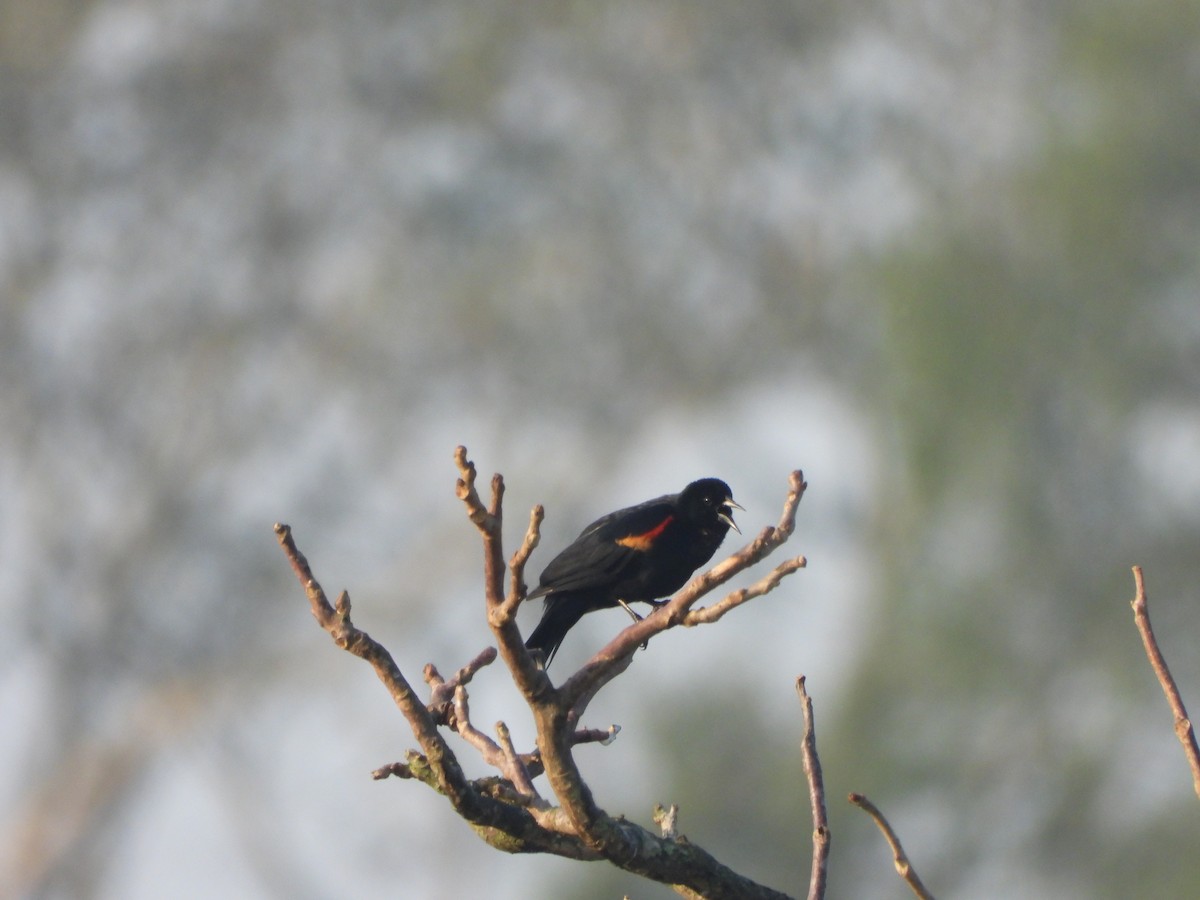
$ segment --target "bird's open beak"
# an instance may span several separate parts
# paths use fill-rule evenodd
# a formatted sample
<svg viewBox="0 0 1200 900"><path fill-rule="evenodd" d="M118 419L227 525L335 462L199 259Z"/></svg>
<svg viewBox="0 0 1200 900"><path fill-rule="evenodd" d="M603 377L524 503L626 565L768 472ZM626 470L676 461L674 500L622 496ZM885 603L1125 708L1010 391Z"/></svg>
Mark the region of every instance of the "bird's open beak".
<svg viewBox="0 0 1200 900"><path fill-rule="evenodd" d="M732 513L733 509L744 511L744 508L737 503L731 498L727 498L721 507L718 513L718 519L728 525L739 534L742 533L733 518Z"/></svg>

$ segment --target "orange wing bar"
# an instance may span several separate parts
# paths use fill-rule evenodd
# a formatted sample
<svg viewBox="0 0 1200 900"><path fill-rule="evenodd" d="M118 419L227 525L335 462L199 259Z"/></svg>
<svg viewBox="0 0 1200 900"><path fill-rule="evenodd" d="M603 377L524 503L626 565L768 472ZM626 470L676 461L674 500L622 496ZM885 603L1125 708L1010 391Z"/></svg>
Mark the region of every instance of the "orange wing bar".
<svg viewBox="0 0 1200 900"><path fill-rule="evenodd" d="M662 522L652 529L640 534L632 535L617 539L616 543L623 546L640 551L649 551L656 540L674 519L674 515L668 515Z"/></svg>

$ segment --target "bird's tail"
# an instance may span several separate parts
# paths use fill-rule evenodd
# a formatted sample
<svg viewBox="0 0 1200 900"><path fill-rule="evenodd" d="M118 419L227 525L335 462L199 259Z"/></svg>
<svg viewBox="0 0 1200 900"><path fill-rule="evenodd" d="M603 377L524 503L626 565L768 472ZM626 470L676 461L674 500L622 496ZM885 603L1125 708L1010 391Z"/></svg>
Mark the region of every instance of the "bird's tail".
<svg viewBox="0 0 1200 900"><path fill-rule="evenodd" d="M546 599L543 617L526 642L526 647L532 653L541 655L543 668L547 668L569 629L573 627L587 610L582 604L566 602L567 597L550 595Z"/></svg>

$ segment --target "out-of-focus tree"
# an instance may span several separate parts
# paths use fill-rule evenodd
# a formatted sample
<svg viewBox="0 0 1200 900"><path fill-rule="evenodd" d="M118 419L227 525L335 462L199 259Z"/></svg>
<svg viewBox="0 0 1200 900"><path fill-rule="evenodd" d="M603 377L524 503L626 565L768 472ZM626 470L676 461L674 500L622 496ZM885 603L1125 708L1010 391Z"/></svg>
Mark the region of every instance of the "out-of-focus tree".
<svg viewBox="0 0 1200 900"><path fill-rule="evenodd" d="M399 653L432 653L448 669L479 648L462 623L478 596L470 548L446 502L445 453L461 440L510 475L515 508L546 503L545 546L555 550L595 514L707 474L722 474L755 511L772 506L771 472L801 464L813 482L806 589L774 598L684 659L670 639L638 662L655 691L614 690L603 713L627 727L592 783L622 809L643 800L639 760L670 761L688 829L770 883L787 884L802 805L758 796L762 784L799 783L795 746L767 740L764 769L719 791L710 761L687 752L714 722L752 730L804 670L822 710L829 791L866 790L890 811L931 886L961 896L1126 896L1131 880L1178 896L1199 879L1182 843L1186 779L1125 619L1130 562L1153 571L1159 628L1172 635L1196 575L1197 321L1195 4L959 3L539 5L96 0L92 4L0 2L0 559L0 693L4 872L37 896L158 896L167 878L205 893L322 894L329 841L362 864L361 896L395 891L397 842L458 863L403 874L416 894L456 897L476 886L570 879L558 896L611 896L626 883L496 854L364 776L399 738L393 723L346 708L346 664L313 675L311 626L279 571L268 525L287 518L356 596L356 611ZM889 872L837 870L878 841L868 825L835 807L833 888L861 898L894 893ZM737 680L751 646L760 685L778 689L756 710ZM1175 648L1180 681L1200 681L1186 648ZM511 699L480 694L481 711Z"/></svg>
<svg viewBox="0 0 1200 900"><path fill-rule="evenodd" d="M880 304L881 377L875 394L899 464L885 486L877 543L888 574L851 707L846 709L843 764L872 773L867 788L902 785L914 812L928 826L942 871L924 865L926 880L957 896L991 896L998 890L1047 896L1172 896L1200 885L1186 776L1162 727L1163 714L1129 634L1126 598L1130 562L1153 560L1181 624L1197 577L1198 485L1185 460L1200 444L1200 255L1200 95L1194 75L1197 4L1153 3L1136 11L1114 4L1061 6L1055 28L1061 63L1038 96L1044 123L1023 162L1010 173L945 198L922 227L872 266ZM1186 643L1172 647L1194 683L1198 668Z"/></svg>

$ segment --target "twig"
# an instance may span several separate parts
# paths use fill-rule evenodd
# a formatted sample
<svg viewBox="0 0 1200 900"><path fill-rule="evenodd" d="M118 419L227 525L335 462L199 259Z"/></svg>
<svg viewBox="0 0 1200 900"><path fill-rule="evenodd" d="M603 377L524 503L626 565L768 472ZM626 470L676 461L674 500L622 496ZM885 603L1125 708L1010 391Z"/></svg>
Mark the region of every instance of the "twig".
<svg viewBox="0 0 1200 900"><path fill-rule="evenodd" d="M460 475L456 483L456 494L466 507L468 515L481 534L484 550L484 590L489 626L497 640L500 653L513 676L518 688L524 696L543 695L554 690L548 678L536 665L525 647L515 621L515 613L520 593L514 590L513 596L506 601L503 584L505 568L502 546L502 500L504 488L503 477L496 473L492 480L493 497L490 509L485 509L475 486L477 475L474 463L468 459L466 447L459 445L454 452L454 459ZM526 538L530 553L537 540L539 517L535 508ZM525 549L524 543L516 556L523 563L522 553Z"/></svg>
<svg viewBox="0 0 1200 900"><path fill-rule="evenodd" d="M619 725L614 724L605 729L582 729L573 731L569 738L570 745L574 747L582 744L595 743L606 746L612 743L621 730ZM535 749L534 752L518 754L520 764L524 766L530 778L535 778L544 773L544 767L542 763L540 751Z"/></svg>
<svg viewBox="0 0 1200 900"><path fill-rule="evenodd" d="M510 573L510 590L505 606L511 606L511 614L515 615L516 607L525 599L526 589L524 582L524 570L530 556L540 541L540 526L544 516L544 508L539 504L532 509L528 528L522 544L514 554L509 563Z"/></svg>
<svg viewBox="0 0 1200 900"><path fill-rule="evenodd" d="M732 609L771 591L779 585L783 578L806 566L807 562L805 556L798 556L781 563L759 581L749 587L733 591L717 602L705 607L688 611L681 624L686 627L715 622Z"/></svg>
<svg viewBox="0 0 1200 900"><path fill-rule="evenodd" d="M574 731L572 738L572 744L577 745L585 743L598 743L604 746L610 745L616 738L621 729L619 725L613 724L607 729L585 729Z"/></svg>
<svg viewBox="0 0 1200 900"><path fill-rule="evenodd" d="M880 810L863 794L851 793L848 801L868 813L882 832L892 851L896 870L899 875L908 885L915 895L923 900L933 900L932 896L924 886L908 858L896 834Z"/></svg>
<svg viewBox="0 0 1200 900"><path fill-rule="evenodd" d="M442 678L436 667L431 663L427 664L423 673L426 683L431 686L430 702L426 706L439 724L450 724L449 713L452 708L455 690L459 686L468 684L479 669L494 662L497 656L496 648L488 646L473 659L455 673L448 681Z"/></svg>
<svg viewBox="0 0 1200 900"><path fill-rule="evenodd" d="M298 549L292 536L290 526L282 523L276 523L273 528L293 570L301 582L309 599L313 614L324 629L329 630L330 624L334 622L336 615L334 608L330 605L323 590L313 575L306 558ZM344 598L339 597L339 605L344 606L347 620L349 613L349 599L347 594Z"/></svg>
<svg viewBox="0 0 1200 900"><path fill-rule="evenodd" d="M304 586L314 616L339 646L372 664L377 674L389 689L397 705L413 727L415 735L427 753L433 747L439 750L445 746L429 711L419 701L387 650L351 623L351 605L348 592L344 591L340 594L335 607L330 605L322 588L313 575L306 559L296 546L289 525L277 523L274 527L278 540L294 570ZM455 780L461 777L461 772L448 774Z"/></svg>
<svg viewBox="0 0 1200 900"><path fill-rule="evenodd" d="M1136 592L1132 605L1135 622L1142 639L1147 656L1165 694L1174 716L1174 730L1183 747L1192 772L1194 791L1200 798L1200 748L1178 688L1158 644L1152 628L1141 566L1134 566L1132 570L1134 575Z"/></svg>
<svg viewBox="0 0 1200 900"><path fill-rule="evenodd" d="M469 701L466 689L460 685L454 690L454 730L476 749L485 762L502 771L506 768L501 748L488 736L473 725L470 718Z"/></svg>
<svg viewBox="0 0 1200 900"><path fill-rule="evenodd" d="M466 447L459 445L454 452L455 462L461 474L456 486L456 495L467 505L469 518L483 534L494 533L499 530L500 524L494 513L485 507L475 487L477 474L474 464L467 457ZM492 506L496 506L495 499Z"/></svg>
<svg viewBox="0 0 1200 900"><path fill-rule="evenodd" d="M348 592L342 591L335 608L330 605L322 588L313 575L306 559L296 546L289 525L277 523L274 527L279 542L308 595L313 615L339 646L370 663L392 695L394 701L408 720L427 755L448 754L449 760L453 761L429 711L420 701L386 649L352 624L350 617L351 605ZM447 792L459 793L467 789L465 778L455 762L442 772Z"/></svg>
<svg viewBox="0 0 1200 900"><path fill-rule="evenodd" d="M374 780L381 780L391 777L396 777L404 779L410 779L414 777L412 772L407 763L393 762L372 771L371 775Z"/></svg>
<svg viewBox="0 0 1200 900"><path fill-rule="evenodd" d="M498 721L495 726L499 740L506 762L505 770L514 787L523 795L534 798L539 798L538 794L532 783L529 772L513 744L510 731L504 721Z"/></svg>
<svg viewBox="0 0 1200 900"><path fill-rule="evenodd" d="M826 892L828 859L831 837L827 817L822 771L817 751L812 703L805 686L805 676L799 675L796 681L796 689L802 703L804 730L801 746L803 767L808 783L813 823L813 851L808 898L812 900L822 900Z"/></svg>

